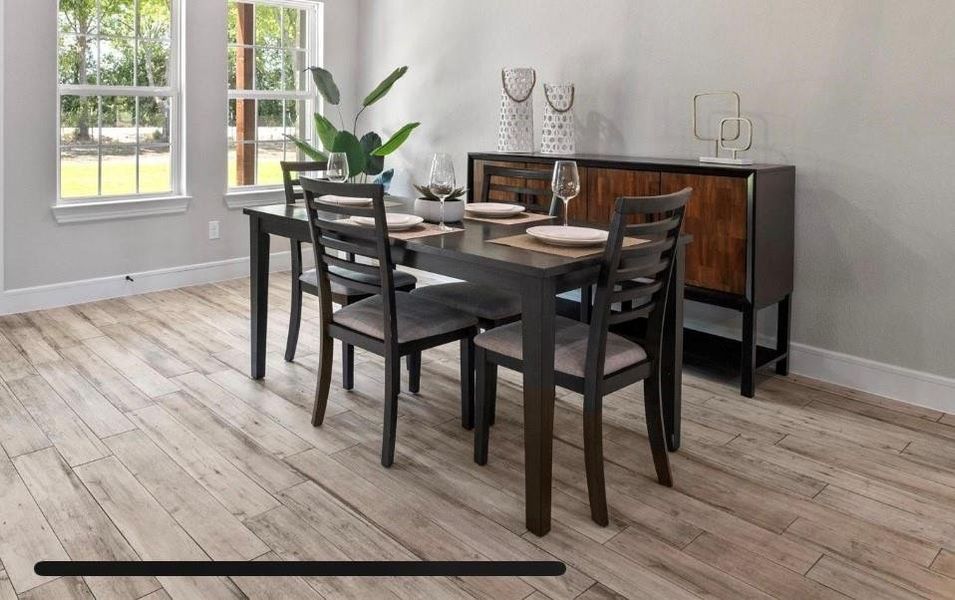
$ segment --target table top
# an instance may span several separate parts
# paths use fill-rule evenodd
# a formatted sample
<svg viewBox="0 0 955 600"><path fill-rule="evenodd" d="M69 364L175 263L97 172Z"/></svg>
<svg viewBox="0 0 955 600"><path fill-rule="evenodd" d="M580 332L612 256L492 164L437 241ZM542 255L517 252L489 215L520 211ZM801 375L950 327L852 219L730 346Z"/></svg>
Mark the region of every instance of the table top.
<svg viewBox="0 0 955 600"><path fill-rule="evenodd" d="M393 240L394 245L402 247L407 251L438 255L473 264L477 267L508 271L535 277L552 277L598 265L602 258L602 254L578 258L565 257L488 242L493 239L521 234L530 226L545 224L547 222L537 221L526 224L501 225L469 220L452 224L450 226L463 228L463 231L409 240ZM307 215L303 204L282 204L245 208L245 215L296 221L307 227ZM410 212L406 205L391 208L388 212Z"/></svg>

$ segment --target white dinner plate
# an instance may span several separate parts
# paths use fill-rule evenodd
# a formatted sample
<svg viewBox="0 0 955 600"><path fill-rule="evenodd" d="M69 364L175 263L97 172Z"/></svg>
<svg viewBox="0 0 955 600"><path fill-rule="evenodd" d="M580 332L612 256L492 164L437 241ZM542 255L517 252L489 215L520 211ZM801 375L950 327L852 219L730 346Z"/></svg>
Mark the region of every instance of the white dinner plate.
<svg viewBox="0 0 955 600"><path fill-rule="evenodd" d="M469 213L478 216L493 218L504 218L513 216L521 213L525 211L525 207L518 205L502 203L484 202L470 203L465 205L465 210Z"/></svg>
<svg viewBox="0 0 955 600"><path fill-rule="evenodd" d="M327 195L319 198L319 201L331 204L335 204L345 206L370 206L373 201L371 198L350 197L334 195Z"/></svg>
<svg viewBox="0 0 955 600"><path fill-rule="evenodd" d="M604 244L608 238L608 232L603 230L583 227L563 226L537 226L526 229L526 233L534 238L551 245L575 247L590 246L595 246Z"/></svg>
<svg viewBox="0 0 955 600"><path fill-rule="evenodd" d="M424 218L414 215L399 213L387 213L386 218L387 226L390 231L401 231L409 229L423 222ZM351 217L351 221L359 225L370 227L374 226L375 222L373 217L356 217Z"/></svg>

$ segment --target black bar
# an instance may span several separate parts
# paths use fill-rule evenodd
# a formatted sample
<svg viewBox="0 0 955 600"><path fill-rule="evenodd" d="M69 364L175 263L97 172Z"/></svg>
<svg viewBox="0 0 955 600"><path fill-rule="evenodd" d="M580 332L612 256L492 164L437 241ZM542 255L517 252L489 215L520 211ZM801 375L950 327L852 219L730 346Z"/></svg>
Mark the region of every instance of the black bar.
<svg viewBox="0 0 955 600"><path fill-rule="evenodd" d="M113 576L132 577L155 576L222 577L266 576L373 577L398 576L455 577L518 577L562 576L566 570L566 565L558 561L290 561L215 561L43 561L35 564L34 571L39 576Z"/></svg>

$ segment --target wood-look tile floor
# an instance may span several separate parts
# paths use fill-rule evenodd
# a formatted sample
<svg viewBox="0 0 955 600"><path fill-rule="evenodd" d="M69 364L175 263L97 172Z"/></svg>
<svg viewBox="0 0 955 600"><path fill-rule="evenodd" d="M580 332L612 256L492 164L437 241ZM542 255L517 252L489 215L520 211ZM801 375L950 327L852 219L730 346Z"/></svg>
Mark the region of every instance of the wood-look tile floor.
<svg viewBox="0 0 955 600"><path fill-rule="evenodd" d="M685 379L684 447L673 459L675 488L656 485L645 438L639 386L609 397L605 409L607 474L613 523L604 529L589 520L581 443L579 397L559 392L556 420L552 533L539 539L524 529L520 393L518 376L504 373L489 466L472 464L472 435L459 427L456 347L426 353L421 394L401 396L396 465L389 471L378 465L383 367L379 359L359 353L355 391L343 392L337 366L326 424L317 430L308 423L316 372L315 299L308 298L297 362L282 360L290 286L287 274L272 277L268 376L260 383L248 379L248 281L240 280L0 318L0 600L16 598L443 598L532 599L687 598L955 598L955 417L796 378L767 378L753 401L738 396L735 385L690 372ZM37 577L31 568L38 559L238 559L538 559L551 557L567 562L567 575L551 579L81 579Z"/></svg>

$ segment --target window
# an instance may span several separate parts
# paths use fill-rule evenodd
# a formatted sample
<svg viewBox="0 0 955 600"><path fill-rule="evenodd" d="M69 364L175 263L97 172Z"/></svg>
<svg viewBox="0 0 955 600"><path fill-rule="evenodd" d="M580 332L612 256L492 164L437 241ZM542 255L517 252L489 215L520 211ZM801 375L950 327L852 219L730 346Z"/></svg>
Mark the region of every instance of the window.
<svg viewBox="0 0 955 600"><path fill-rule="evenodd" d="M61 200L140 196L165 196L177 192L177 109L178 95L177 18L178 0L58 0L59 194Z"/></svg>
<svg viewBox="0 0 955 600"><path fill-rule="evenodd" d="M292 0L257 0L241 2L228 1L228 188L241 189L253 186L273 186L282 184L280 160L299 160L297 149L285 136L289 134L307 138L312 129L306 116L314 112L314 93L309 90L308 66L319 64L319 3Z"/></svg>

